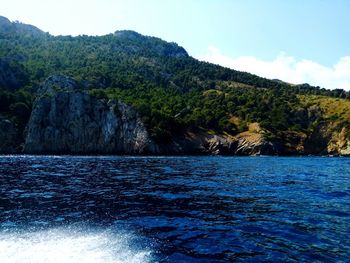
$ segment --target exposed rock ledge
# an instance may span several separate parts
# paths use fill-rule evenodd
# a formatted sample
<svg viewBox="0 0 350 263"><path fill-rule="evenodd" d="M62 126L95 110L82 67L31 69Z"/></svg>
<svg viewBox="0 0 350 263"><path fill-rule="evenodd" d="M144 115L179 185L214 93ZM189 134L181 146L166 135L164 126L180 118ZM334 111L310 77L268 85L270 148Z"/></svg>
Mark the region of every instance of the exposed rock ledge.
<svg viewBox="0 0 350 263"><path fill-rule="evenodd" d="M145 126L133 108L119 101L109 101L91 96L79 87L75 81L65 76L52 76L38 89L38 96L34 104L30 119L27 125L24 141L11 121L0 116L0 153L66 154L147 154L170 155L198 154L213 155L342 155L350 155L350 141L348 136L350 132L348 127L336 128L336 124L328 123L322 123L309 134L298 132L286 131L280 141L267 141L266 132L260 128L258 123L250 123L248 131L233 136L226 134L212 134L207 131L189 131L172 138L172 142L165 144L155 144L149 135Z"/></svg>
<svg viewBox="0 0 350 263"><path fill-rule="evenodd" d="M115 101L100 100L80 90L77 84L72 79L61 76L55 76L48 79L43 85L40 90L41 96L37 98L34 104L33 109L27 128L27 132L24 149L24 153L56 153L79 154L93 153L110 154L114 153L133 154L147 153L152 145L152 143L144 126L137 114L131 107L123 103Z"/></svg>
<svg viewBox="0 0 350 263"><path fill-rule="evenodd" d="M192 154L227 155L239 155L243 156L266 155L276 155L280 153L280 150L278 146L264 138L264 134L257 123L252 123L249 127L248 131L239 134L235 136L231 136L227 134L212 134L205 132L188 132L179 138L174 138L173 143L167 146L163 146L159 148L161 154Z"/></svg>
<svg viewBox="0 0 350 263"><path fill-rule="evenodd" d="M150 138L144 125L133 108L121 102L98 99L84 92L74 80L64 76L51 76L38 90L38 97L34 103L32 113L27 127L24 148L24 153L49 154L152 154L190 154L233 155L272 155L278 153L276 147L270 142L265 141L257 123L250 126L250 130L235 137L231 137L227 135L214 135L203 132L192 133L188 132L177 138L173 138L173 142L166 145L156 145Z"/></svg>

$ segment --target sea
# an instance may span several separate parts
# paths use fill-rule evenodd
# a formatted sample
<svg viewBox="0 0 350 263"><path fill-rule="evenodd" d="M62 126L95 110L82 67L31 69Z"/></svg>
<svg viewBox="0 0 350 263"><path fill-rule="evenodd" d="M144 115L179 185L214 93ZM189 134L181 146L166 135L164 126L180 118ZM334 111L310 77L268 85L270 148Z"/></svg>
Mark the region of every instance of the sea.
<svg viewBox="0 0 350 263"><path fill-rule="evenodd" d="M105 263L124 262L128 263L167 262L350 262L350 159L334 157L244 157L182 156L170 157L112 156L4 156L0 157L0 263L50 263L54 262L73 263Z"/></svg>

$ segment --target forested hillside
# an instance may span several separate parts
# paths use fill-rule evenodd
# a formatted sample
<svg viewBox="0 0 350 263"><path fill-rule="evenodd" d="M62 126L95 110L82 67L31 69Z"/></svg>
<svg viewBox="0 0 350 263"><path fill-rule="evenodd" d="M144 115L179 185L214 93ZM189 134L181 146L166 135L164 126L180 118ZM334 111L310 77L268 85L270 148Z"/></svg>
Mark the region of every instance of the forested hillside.
<svg viewBox="0 0 350 263"><path fill-rule="evenodd" d="M145 36L132 31L120 31L104 36L53 36L34 27L17 22L13 23L1 16L0 21L0 115L12 121L23 135L31 113L34 99L39 95L41 84L52 75L68 76L77 81L80 89L99 99L116 99L133 106L140 116L153 140L160 144L168 144L173 142L175 138L190 132L197 134L215 134L231 138L250 131L250 125L254 123L260 127L255 132L263 135L264 139L279 144L281 154L308 153L304 148L301 153L295 145L300 144L306 145L316 143L308 141L320 126L325 126L330 135L323 139L330 140L333 133L349 126L348 116L335 111L330 114L324 100L340 99L345 106L338 110L348 109L350 94L342 90L328 90L308 85L293 85L279 81L266 79L250 74L199 61L187 54L186 50L175 43L168 43L158 38Z"/></svg>

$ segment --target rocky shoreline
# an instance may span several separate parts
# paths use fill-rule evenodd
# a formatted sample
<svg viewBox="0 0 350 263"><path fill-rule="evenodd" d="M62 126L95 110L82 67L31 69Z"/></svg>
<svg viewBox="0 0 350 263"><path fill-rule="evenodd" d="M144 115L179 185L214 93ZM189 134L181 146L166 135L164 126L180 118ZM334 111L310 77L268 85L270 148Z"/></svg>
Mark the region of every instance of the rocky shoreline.
<svg viewBox="0 0 350 263"><path fill-rule="evenodd" d="M267 140L267 131L262 130L258 123L250 123L247 131L235 135L223 134L214 134L208 131L187 131L180 135L175 137L167 144L157 144L152 139L137 112L131 106L119 101L95 98L79 87L75 81L65 76L52 76L45 81L38 91L38 95L34 103L30 118L25 130L24 139L21 141L18 131L13 123L4 117L0 117L0 154L61 154L84 155L88 154L109 155L121 154L132 155L228 155L247 156L268 155L291 156L323 155L332 156L350 156L350 142L346 136L348 132L345 127L338 132L330 130L331 123L321 124L310 135L293 132L287 132L283 134L283 140Z"/></svg>

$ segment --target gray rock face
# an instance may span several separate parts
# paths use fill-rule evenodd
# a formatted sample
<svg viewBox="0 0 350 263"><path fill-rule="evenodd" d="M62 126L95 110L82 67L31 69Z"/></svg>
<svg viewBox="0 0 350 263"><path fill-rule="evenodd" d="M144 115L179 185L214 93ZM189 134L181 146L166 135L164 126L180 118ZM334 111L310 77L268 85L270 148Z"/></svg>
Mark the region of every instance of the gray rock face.
<svg viewBox="0 0 350 263"><path fill-rule="evenodd" d="M267 155L278 155L279 151L278 147L273 143L259 138L258 140L251 140L248 138L235 138L233 139L225 137L214 135L211 139L207 140L207 144L205 146L207 152L212 155L235 155L244 156Z"/></svg>
<svg viewBox="0 0 350 263"><path fill-rule="evenodd" d="M55 75L48 78L47 78L45 82L38 90L38 94L44 95L48 95L52 96L56 94L59 91L67 91L65 92L80 91L78 83L74 80L66 76L60 75Z"/></svg>
<svg viewBox="0 0 350 263"><path fill-rule="evenodd" d="M44 154L48 153L61 154L159 154L163 155L184 154L237 155L276 155L321 154L350 155L350 144L348 139L349 129L345 127L339 132L334 131L334 126L320 125L309 137L305 134L289 131L283 137L284 144L268 140L264 131L260 127L258 123L249 124L248 130L233 136L226 134L214 134L204 131L187 131L180 135L175 136L168 144L155 144L150 138L144 125L133 108L121 102L96 98L83 91L75 81L65 76L51 76L38 90L39 96L34 104L30 120L27 126L24 148L24 153L33 153ZM0 117L0 153L12 153L19 149L21 144L16 127L8 120ZM301 115L310 115L312 120L316 119L320 109L314 108L314 113L300 110Z"/></svg>
<svg viewBox="0 0 350 263"><path fill-rule="evenodd" d="M4 153L8 154L9 153L14 153L17 151L18 141L18 132L16 128L12 122L0 116L0 153Z"/></svg>
<svg viewBox="0 0 350 263"><path fill-rule="evenodd" d="M27 153L50 153L87 154L91 153L110 154L116 153L129 154L136 154L147 153L151 143L146 129L134 110L129 106L121 102L101 100L91 96L85 92L79 91L75 82L67 77L56 76L48 79L39 91L44 95L36 100L27 128L27 133L24 150Z"/></svg>
<svg viewBox="0 0 350 263"><path fill-rule="evenodd" d="M44 34L44 32L34 26L18 22L19 21L12 22L8 19L6 17L0 16L0 34L4 34L2 33L9 34L21 34L25 36L40 36Z"/></svg>
<svg viewBox="0 0 350 263"><path fill-rule="evenodd" d="M168 145L158 145L154 152L158 154L177 154L181 155L185 154L224 155L230 155L228 156L237 155L243 156L252 155L277 155L281 152L279 146L272 142L264 140L262 135L256 134L249 135L245 134L235 137L230 137L223 135L215 135L202 132L196 133L188 132L185 136L174 138L174 141Z"/></svg>
<svg viewBox="0 0 350 263"><path fill-rule="evenodd" d="M189 57L188 53L184 48L179 46L175 43L164 43L161 39L153 37L147 36L142 35L134 31L128 30L123 30L114 32L114 36L120 39L129 40L130 44L126 46L121 44L115 51L122 51L132 53L141 51L142 47L136 43L151 41L156 44L150 45L151 51L161 56L170 57L176 57L178 58ZM130 43L134 42L134 44Z"/></svg>

